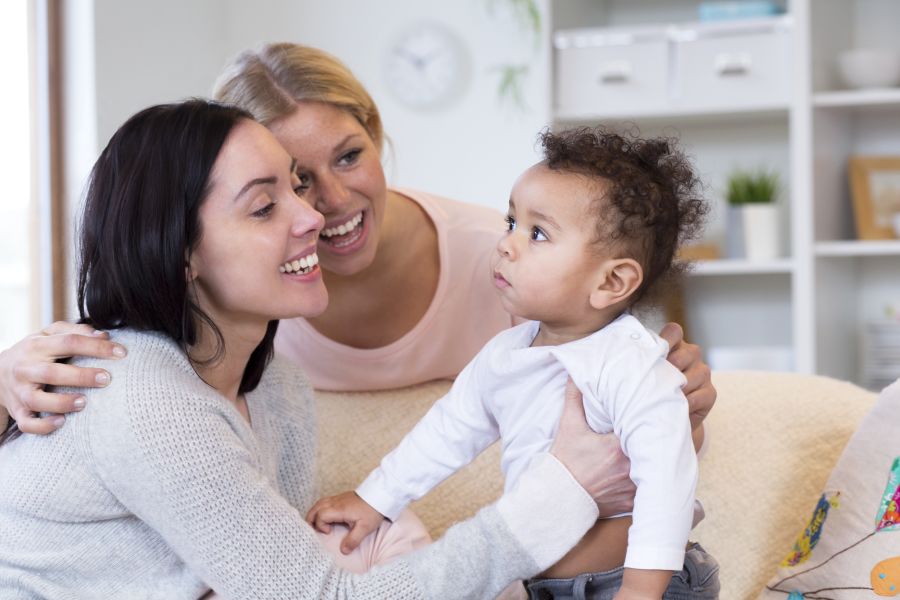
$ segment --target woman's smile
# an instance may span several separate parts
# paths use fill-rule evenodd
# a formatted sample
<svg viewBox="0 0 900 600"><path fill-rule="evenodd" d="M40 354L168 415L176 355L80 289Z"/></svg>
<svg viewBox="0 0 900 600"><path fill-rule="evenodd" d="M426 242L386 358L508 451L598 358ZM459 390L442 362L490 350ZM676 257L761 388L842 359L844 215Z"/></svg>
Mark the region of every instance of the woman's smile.
<svg viewBox="0 0 900 600"><path fill-rule="evenodd" d="M306 276L318 272L317 266L319 261L317 255L314 250L313 252L305 252L304 254L289 260L279 266L279 272L289 275L296 276Z"/></svg>
<svg viewBox="0 0 900 600"><path fill-rule="evenodd" d="M333 254L351 254L357 251L365 245L370 231L368 215L369 210L363 210L348 219L336 221L334 225L329 225L319 234L319 243L326 245L327 251Z"/></svg>

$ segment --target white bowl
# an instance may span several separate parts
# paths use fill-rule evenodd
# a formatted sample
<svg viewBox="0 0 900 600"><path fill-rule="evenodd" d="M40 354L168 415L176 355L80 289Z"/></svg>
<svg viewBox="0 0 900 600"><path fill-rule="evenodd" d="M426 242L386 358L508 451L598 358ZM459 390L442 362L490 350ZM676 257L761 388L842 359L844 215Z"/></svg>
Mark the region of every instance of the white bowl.
<svg viewBox="0 0 900 600"><path fill-rule="evenodd" d="M838 58L838 70L844 83L850 88L871 88L892 87L900 84L900 51L883 49L861 48L842 52Z"/></svg>

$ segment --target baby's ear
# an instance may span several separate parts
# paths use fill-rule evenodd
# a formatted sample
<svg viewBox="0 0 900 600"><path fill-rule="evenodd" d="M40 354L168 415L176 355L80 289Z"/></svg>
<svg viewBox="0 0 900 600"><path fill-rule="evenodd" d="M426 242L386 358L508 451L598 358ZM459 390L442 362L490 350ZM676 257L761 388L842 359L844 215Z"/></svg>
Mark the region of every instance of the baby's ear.
<svg viewBox="0 0 900 600"><path fill-rule="evenodd" d="M621 258L605 260L598 270L598 282L591 293L589 300L592 307L598 311L624 301L639 288L643 280L643 273L641 265L635 260L631 258Z"/></svg>

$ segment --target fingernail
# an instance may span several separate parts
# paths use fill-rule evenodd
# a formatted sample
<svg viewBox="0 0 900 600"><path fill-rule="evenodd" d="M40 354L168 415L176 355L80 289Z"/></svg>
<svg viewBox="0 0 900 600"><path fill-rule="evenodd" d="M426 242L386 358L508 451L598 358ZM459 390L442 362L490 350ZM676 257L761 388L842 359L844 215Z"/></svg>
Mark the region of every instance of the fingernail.
<svg viewBox="0 0 900 600"><path fill-rule="evenodd" d="M126 349L123 346L119 345L114 345L112 352L114 356L121 358L121 357L125 357L127 353Z"/></svg>
<svg viewBox="0 0 900 600"><path fill-rule="evenodd" d="M73 402L73 405L77 411L83 409L86 403L84 397L78 397L80 398L76 398Z"/></svg>
<svg viewBox="0 0 900 600"><path fill-rule="evenodd" d="M96 383L102 386L108 385L110 381L110 375L106 372L99 372L95 377Z"/></svg>
<svg viewBox="0 0 900 600"><path fill-rule="evenodd" d="M62 426L65 422L65 417L61 415L56 415L49 418L50 422L52 423L54 427L58 428Z"/></svg>
<svg viewBox="0 0 900 600"><path fill-rule="evenodd" d="M101 330L94 330L92 334L92 335L97 336L101 336L105 334L105 332Z"/></svg>

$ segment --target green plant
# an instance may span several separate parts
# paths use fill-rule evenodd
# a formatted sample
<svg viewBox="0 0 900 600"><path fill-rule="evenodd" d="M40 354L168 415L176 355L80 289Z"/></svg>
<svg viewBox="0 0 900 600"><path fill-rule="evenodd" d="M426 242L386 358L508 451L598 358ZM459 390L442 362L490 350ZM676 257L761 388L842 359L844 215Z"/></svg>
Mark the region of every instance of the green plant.
<svg viewBox="0 0 900 600"><path fill-rule="evenodd" d="M499 5L505 6L517 23L520 30L532 39L532 60L539 54L542 43L542 35L543 19L537 0L486 0L486 5L490 14L494 15ZM507 62L496 66L490 70L499 74L498 89L498 98L502 104L508 103L521 111L527 111L524 89L530 70L527 60L520 63Z"/></svg>
<svg viewBox="0 0 900 600"><path fill-rule="evenodd" d="M540 46L540 38L542 26L542 16L536 0L505 0L505 3L512 12L519 24L520 28L533 37L533 42L537 50ZM487 5L490 12L494 12L499 0L487 0Z"/></svg>
<svg viewBox="0 0 900 600"><path fill-rule="evenodd" d="M730 205L737 206L749 204L761 204L774 202L776 197L779 185L779 177L776 172L763 169L754 172L741 170L737 170L730 175L727 184L727 200Z"/></svg>

